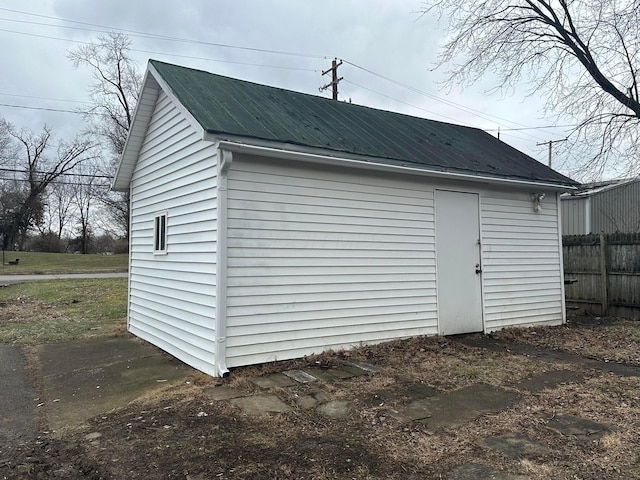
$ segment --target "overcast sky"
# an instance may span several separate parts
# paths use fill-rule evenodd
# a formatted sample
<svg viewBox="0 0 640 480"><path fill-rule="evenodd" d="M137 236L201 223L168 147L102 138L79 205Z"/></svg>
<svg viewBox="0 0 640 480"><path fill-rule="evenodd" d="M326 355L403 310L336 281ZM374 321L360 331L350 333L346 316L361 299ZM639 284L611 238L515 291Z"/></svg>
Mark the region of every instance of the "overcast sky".
<svg viewBox="0 0 640 480"><path fill-rule="evenodd" d="M496 136L499 127L501 139L542 162L547 163L547 147L536 144L566 137L566 128L532 128L551 126L555 120L543 116L541 99L533 96L525 100L524 90L506 98L486 93L494 84L490 78L470 87L443 90L440 85L446 71L434 69L440 45L446 36L446 24L434 17L419 14L421 0L325 0L321 2L293 0L56 0L26 1L22 0L0 0L0 115L19 128L26 127L37 130L47 123L59 138L70 138L83 127L79 115L55 110L73 111L87 101L87 89L92 80L89 71L82 67L76 70L67 58L67 52L107 31L121 31L131 36L134 57L143 73L149 58L200 69L215 73L315 95L331 96L330 88L322 93L318 90L330 80L320 72L329 68L334 57L344 61L338 72L345 79L339 84L340 99L359 104L437 120L482 128ZM554 158L554 168L571 175L571 165L563 158ZM175 40L162 40L148 35L162 35Z"/></svg>

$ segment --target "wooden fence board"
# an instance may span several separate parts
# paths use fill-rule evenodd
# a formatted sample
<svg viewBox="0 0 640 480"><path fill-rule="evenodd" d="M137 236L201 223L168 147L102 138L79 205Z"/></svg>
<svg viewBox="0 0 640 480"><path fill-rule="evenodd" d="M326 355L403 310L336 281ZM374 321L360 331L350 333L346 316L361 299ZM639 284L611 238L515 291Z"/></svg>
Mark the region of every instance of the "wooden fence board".
<svg viewBox="0 0 640 480"><path fill-rule="evenodd" d="M590 312L607 315L612 307L624 307L625 315L640 316L640 233L629 234L575 235L563 236L563 252L565 279L577 281L565 287L566 301L592 305L596 311Z"/></svg>

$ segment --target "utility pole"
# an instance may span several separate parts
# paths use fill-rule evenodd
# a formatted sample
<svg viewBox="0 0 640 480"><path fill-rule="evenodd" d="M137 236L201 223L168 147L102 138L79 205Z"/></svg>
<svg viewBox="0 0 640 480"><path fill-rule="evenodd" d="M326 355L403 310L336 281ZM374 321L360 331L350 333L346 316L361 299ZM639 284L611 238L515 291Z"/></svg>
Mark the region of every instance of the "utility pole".
<svg viewBox="0 0 640 480"><path fill-rule="evenodd" d="M337 71L339 66L344 62L340 61L339 64L336 57L332 62L332 67L327 70L322 72L322 76L332 71L332 81L319 89L321 92L325 90L331 86L332 88L332 96L333 100L338 100L338 83L344 78L342 77L338 78Z"/></svg>
<svg viewBox="0 0 640 480"><path fill-rule="evenodd" d="M560 143L568 140L567 139L566 137L565 139L557 140L551 140L547 142L538 143L535 145L539 146L544 145L548 145L548 166L551 167L552 165L552 145L555 143Z"/></svg>

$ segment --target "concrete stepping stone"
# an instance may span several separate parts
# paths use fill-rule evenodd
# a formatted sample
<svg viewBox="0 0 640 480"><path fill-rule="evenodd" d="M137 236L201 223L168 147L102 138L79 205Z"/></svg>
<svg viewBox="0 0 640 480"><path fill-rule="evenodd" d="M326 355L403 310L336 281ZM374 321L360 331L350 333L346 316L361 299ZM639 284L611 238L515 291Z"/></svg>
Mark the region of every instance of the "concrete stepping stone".
<svg viewBox="0 0 640 480"><path fill-rule="evenodd" d="M264 416L273 413L286 413L292 410L290 406L285 403L276 396L272 395L255 395L253 396L243 397L231 399L232 404L242 409L243 413L250 416Z"/></svg>
<svg viewBox="0 0 640 480"><path fill-rule="evenodd" d="M534 441L527 436L515 433L507 433L503 435L488 437L480 440L478 443L482 446L498 452L509 458L516 460L532 456L541 456L551 453L550 449Z"/></svg>
<svg viewBox="0 0 640 480"><path fill-rule="evenodd" d="M241 390L231 387L224 385L220 386L216 386L205 389L204 392L208 396L215 401L228 400L248 395L247 393Z"/></svg>
<svg viewBox="0 0 640 480"><path fill-rule="evenodd" d="M443 426L456 426L473 420L484 413L501 411L519 400L520 396L517 392L511 391L485 384L476 384L429 398L417 400L397 410L390 411L390 416L403 423L418 421L426 425L429 429L434 430Z"/></svg>
<svg viewBox="0 0 640 480"><path fill-rule="evenodd" d="M284 371L283 374L299 383L305 384L317 381L317 378L302 370L291 370L287 371Z"/></svg>
<svg viewBox="0 0 640 480"><path fill-rule="evenodd" d="M586 419L571 415L559 415L551 418L546 427L564 436L572 436L584 443L589 443L600 438L613 431L610 426Z"/></svg>
<svg viewBox="0 0 640 480"><path fill-rule="evenodd" d="M435 396L439 393L435 388L428 385L422 384L412 384L402 391L402 389L399 393L400 395L404 394L411 398L426 398Z"/></svg>
<svg viewBox="0 0 640 480"><path fill-rule="evenodd" d="M532 393L536 393L546 388L551 389L555 388L562 384L579 383L584 383L584 377L579 373L569 370L554 370L525 379L515 386L516 389L528 391Z"/></svg>
<svg viewBox="0 0 640 480"><path fill-rule="evenodd" d="M250 381L259 387L263 389L278 388L283 388L292 386L298 383L292 378L280 373L275 374L267 375L251 379Z"/></svg>
<svg viewBox="0 0 640 480"><path fill-rule="evenodd" d="M350 402L346 401L342 401L336 400L337 401L332 401L325 404L321 405L317 408L318 412L327 417L335 419L343 418L349 415L351 411L351 406Z"/></svg>
<svg viewBox="0 0 640 480"><path fill-rule="evenodd" d="M377 373L381 370L379 368L371 364L364 362L355 361L351 361L350 364L366 372L373 373Z"/></svg>
<svg viewBox="0 0 640 480"><path fill-rule="evenodd" d="M340 378L334 374L332 369L327 369L311 367L312 368L305 368L304 371L306 373L317 379L327 383L334 382Z"/></svg>
<svg viewBox="0 0 640 480"><path fill-rule="evenodd" d="M512 474L505 472L503 472L481 464L470 462L457 467L450 471L447 477L450 480L528 480L530 477Z"/></svg>

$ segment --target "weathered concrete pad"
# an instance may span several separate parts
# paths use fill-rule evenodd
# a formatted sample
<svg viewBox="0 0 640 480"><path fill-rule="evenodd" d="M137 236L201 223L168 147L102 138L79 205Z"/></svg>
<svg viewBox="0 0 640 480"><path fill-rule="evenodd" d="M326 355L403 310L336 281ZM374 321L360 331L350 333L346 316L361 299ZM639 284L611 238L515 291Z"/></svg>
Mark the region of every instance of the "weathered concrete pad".
<svg viewBox="0 0 640 480"><path fill-rule="evenodd" d="M289 377L299 383L303 383L304 384L313 382L318 380L317 378L302 370L290 370L288 371L284 371L283 374Z"/></svg>
<svg viewBox="0 0 640 480"><path fill-rule="evenodd" d="M371 373L377 373L381 370L376 366L365 362L354 361L350 361L352 362L348 362L353 366L356 367L366 372Z"/></svg>
<svg viewBox="0 0 640 480"><path fill-rule="evenodd" d="M435 396L439 393L435 388L428 385L422 384L415 384L407 386L407 388L399 392L400 395L405 395L411 398L426 398Z"/></svg>
<svg viewBox="0 0 640 480"><path fill-rule="evenodd" d="M278 388L290 387L297 384L297 382L291 378L281 373L267 375L251 379L251 382L263 389Z"/></svg>
<svg viewBox="0 0 640 480"><path fill-rule="evenodd" d="M472 420L484 413L503 410L519 400L520 395L515 392L485 384L479 384L466 387L434 397L418 400L394 412L390 412L391 416L402 422L419 421L433 430L443 426L455 426Z"/></svg>
<svg viewBox="0 0 640 480"><path fill-rule="evenodd" d="M318 407L318 412L327 417L336 419L343 418L349 415L351 411L351 406L350 402L346 401L332 401Z"/></svg>
<svg viewBox="0 0 640 480"><path fill-rule="evenodd" d="M558 370L556 371L551 371L523 380L514 387L520 390L526 390L533 393L539 392L546 388L551 389L555 388L562 384L579 383L584 383L584 377L579 373L569 370Z"/></svg>
<svg viewBox="0 0 640 480"><path fill-rule="evenodd" d="M475 463L466 463L450 471L447 477L450 480L528 480L529 477L502 472L481 464Z"/></svg>
<svg viewBox="0 0 640 480"><path fill-rule="evenodd" d="M471 347L487 349L493 351L518 355L523 355L543 361L555 364L562 363L572 363L588 368L592 368L607 372L611 372L621 376L630 377L636 377L640 376L640 367L634 365L622 364L614 362L608 362L586 358L570 352L561 350L549 350L537 348L529 345L500 340L489 336L476 334L471 334L452 337L449 338Z"/></svg>
<svg viewBox="0 0 640 480"><path fill-rule="evenodd" d="M19 441L35 437L37 433L37 424L34 412L37 395L25 370L26 360L20 347L0 344L0 445L8 445L15 444Z"/></svg>
<svg viewBox="0 0 640 480"><path fill-rule="evenodd" d="M503 454L507 457L515 460L532 456L539 456L551 453L550 449L540 444L535 442L528 437L517 433L507 433L503 435L490 437L482 439L478 442L480 445Z"/></svg>
<svg viewBox="0 0 640 480"><path fill-rule="evenodd" d="M291 411L291 407L286 404L276 396L272 395L254 395L256 396L243 397L231 399L232 404L242 409L246 415L255 416L263 416L272 413L286 413Z"/></svg>
<svg viewBox="0 0 640 480"><path fill-rule="evenodd" d="M238 398L247 395L247 393L241 390L231 387L224 385L219 385L221 386L216 386L205 389L204 392L207 395L213 400L218 401L225 400L229 400L234 398Z"/></svg>
<svg viewBox="0 0 640 480"><path fill-rule="evenodd" d="M312 367L308 368L304 368L304 372L321 381L329 383L333 382L339 379L341 379L333 373L332 369L325 369L319 368Z"/></svg>
<svg viewBox="0 0 640 480"><path fill-rule="evenodd" d="M144 394L159 388L182 381L188 375L196 371L186 365L151 345L129 337L108 339L93 339L41 345L34 349L41 369L43 392L43 406L46 410L50 429L57 430L63 427L77 425L94 416L125 405Z"/></svg>
<svg viewBox="0 0 640 480"><path fill-rule="evenodd" d="M610 426L586 419L571 415L559 415L550 419L547 425L548 428L565 436L572 436L582 442L589 443L602 437L613 430Z"/></svg>

